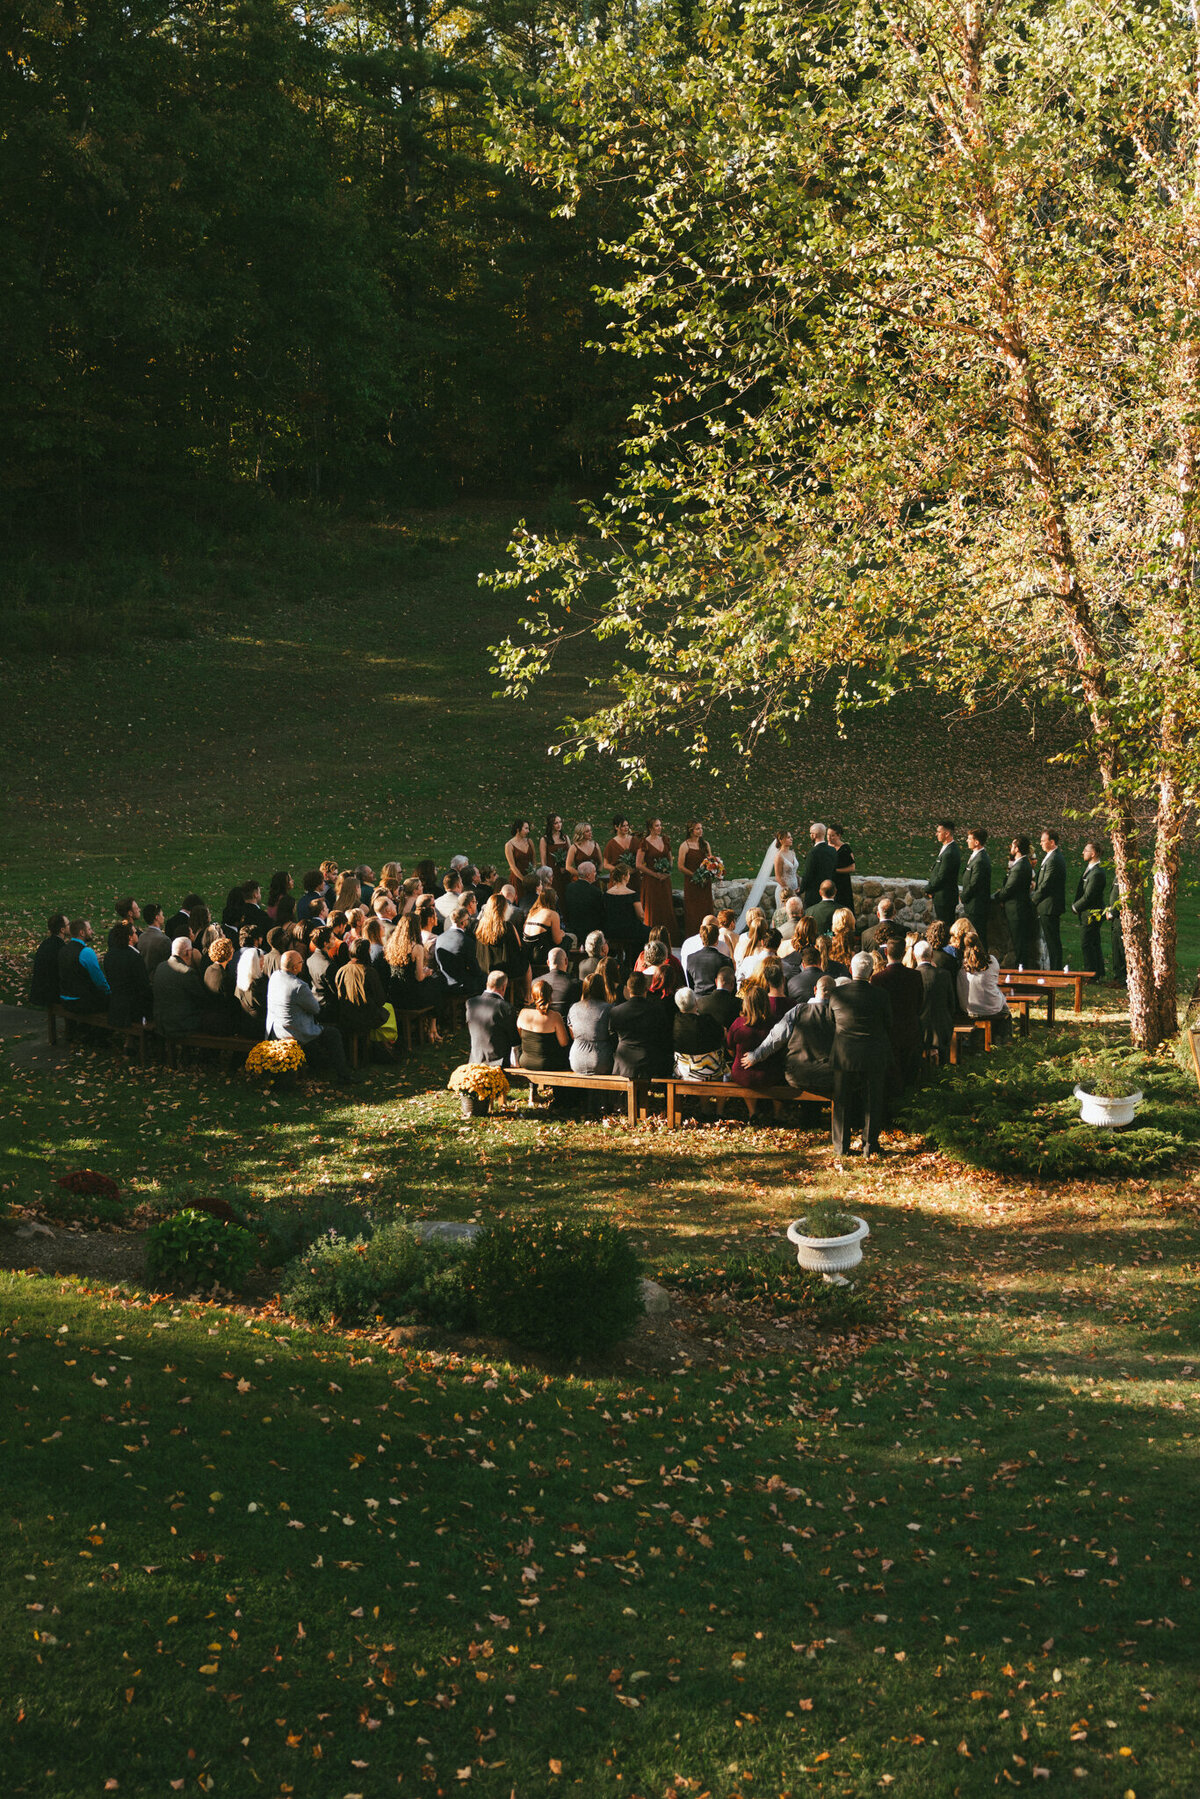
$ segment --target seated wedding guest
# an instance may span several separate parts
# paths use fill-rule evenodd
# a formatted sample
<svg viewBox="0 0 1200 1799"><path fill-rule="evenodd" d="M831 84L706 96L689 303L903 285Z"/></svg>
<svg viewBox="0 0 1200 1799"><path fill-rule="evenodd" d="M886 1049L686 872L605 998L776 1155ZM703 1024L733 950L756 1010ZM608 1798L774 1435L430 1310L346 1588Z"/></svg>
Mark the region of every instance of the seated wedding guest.
<svg viewBox="0 0 1200 1799"><path fill-rule="evenodd" d="M519 937L509 918L511 908L502 893L493 895L484 905L475 933L475 951L479 967L486 977L497 967L506 973L510 995L523 999L528 991L528 970Z"/></svg>
<svg viewBox="0 0 1200 1799"><path fill-rule="evenodd" d="M398 1011L416 1011L436 1002L444 988L440 978L432 967L421 939L419 921L410 913L401 917L385 946L385 958L390 972L384 998ZM435 1044L441 1041L436 1026L431 1026L430 1041Z"/></svg>
<svg viewBox="0 0 1200 1799"><path fill-rule="evenodd" d="M903 959L905 946L903 938L892 936L886 942L886 966L872 976L872 983L887 993L891 1006L890 1032L893 1056L893 1074L903 1092L917 1085L920 1079L924 1034L922 1016L925 1000L924 984L915 968L906 967Z"/></svg>
<svg viewBox="0 0 1200 1799"><path fill-rule="evenodd" d="M273 927L266 935L261 951L261 975L267 979L282 966L282 958L290 943L287 927Z"/></svg>
<svg viewBox="0 0 1200 1799"><path fill-rule="evenodd" d="M332 858L324 858L320 865L322 894L332 910L334 906L334 902L339 871L339 866L336 860Z"/></svg>
<svg viewBox="0 0 1200 1799"><path fill-rule="evenodd" d="M538 888L532 905L527 913L522 930L522 945L532 973L539 974L545 971L550 950L561 945L563 936L561 923L555 902L556 896L552 885L543 885Z"/></svg>
<svg viewBox="0 0 1200 1799"><path fill-rule="evenodd" d="M148 974L152 980L155 969L170 956L170 942L163 928L164 913L163 908L158 902L148 902L142 909L143 924L138 940L138 951L142 958Z"/></svg>
<svg viewBox="0 0 1200 1799"><path fill-rule="evenodd" d="M747 914L747 928L738 943L735 959L735 970L740 984L757 976L771 951L767 941L767 934L770 927L762 908L754 907Z"/></svg>
<svg viewBox="0 0 1200 1799"><path fill-rule="evenodd" d="M929 944L927 940L917 942L914 951L914 965L923 984L924 998L921 1017L924 1050L936 1049L940 1068L948 1065L952 1046L956 996L954 979L946 969L934 965Z"/></svg>
<svg viewBox="0 0 1200 1799"><path fill-rule="evenodd" d="M376 890L371 903L371 911L386 929L395 922L398 912L395 900L389 888L382 886Z"/></svg>
<svg viewBox="0 0 1200 1799"><path fill-rule="evenodd" d="M951 929L941 920L935 920L928 925L925 932L925 940L930 948L932 965L948 973L955 982L961 966L961 938L964 932L955 940ZM970 929L969 919L955 920L955 929L962 925Z"/></svg>
<svg viewBox="0 0 1200 1799"><path fill-rule="evenodd" d="M673 1019L664 1001L648 997L646 975L636 971L629 976L624 988L625 998L611 1009L609 1025L617 1040L612 1072L623 1077L642 1080L668 1076L673 1062L672 1034Z"/></svg>
<svg viewBox="0 0 1200 1799"><path fill-rule="evenodd" d="M434 966L432 959L432 952L440 930L440 919L436 909L436 902L427 897L422 899L417 909L417 921L421 934L422 944L427 954L427 960Z"/></svg>
<svg viewBox="0 0 1200 1799"><path fill-rule="evenodd" d="M773 1023L765 980L760 973L741 983L742 1014L733 1020L726 1033L726 1044L734 1059L728 1079L734 1083L752 1088L763 1088L780 1084L783 1074L782 1057L751 1066L743 1062L744 1055L760 1046L768 1034Z"/></svg>
<svg viewBox="0 0 1200 1799"><path fill-rule="evenodd" d="M965 943L962 968L957 976L957 996L960 1011L971 1019L987 1019L991 1021L993 1042L1002 1042L1011 1035L1012 1018L999 983L999 962L996 957L986 955L977 937L973 934Z"/></svg>
<svg viewBox="0 0 1200 1799"><path fill-rule="evenodd" d="M141 911L138 903L132 895L125 895L117 898L114 905L114 914L117 921L123 923L131 923L139 932L141 927Z"/></svg>
<svg viewBox="0 0 1200 1799"><path fill-rule="evenodd" d="M875 913L876 923L862 932L861 945L862 950L869 952L873 949L877 936L882 926L890 926L895 910L895 904L891 896L885 895L877 902Z"/></svg>
<svg viewBox="0 0 1200 1799"><path fill-rule="evenodd" d="M469 1062L505 1066L510 1064L511 1053L519 1041L515 1010L506 998L507 975L501 967L488 974L485 992L466 1001L466 1020L470 1035Z"/></svg>
<svg viewBox="0 0 1200 1799"><path fill-rule="evenodd" d="M107 1012L108 1024L119 1027L141 1022L151 1015L152 1005L151 983L144 963L136 948L138 936L135 924L130 920L120 920L108 933L108 945L104 960L104 972L110 988Z"/></svg>
<svg viewBox="0 0 1200 1799"><path fill-rule="evenodd" d="M719 930L718 947L723 949L733 963L736 959L736 945L737 939L735 933L737 914L728 908L722 908L716 913Z"/></svg>
<svg viewBox="0 0 1200 1799"><path fill-rule="evenodd" d="M563 920L578 942L583 942L592 930L605 930L605 894L596 882L596 867L592 861L584 861L578 867L575 877L567 888L563 900Z"/></svg>
<svg viewBox="0 0 1200 1799"><path fill-rule="evenodd" d="M312 915L324 901L324 880L320 869L314 869L304 873L302 877L303 891L295 912L299 920L304 921Z"/></svg>
<svg viewBox="0 0 1200 1799"><path fill-rule="evenodd" d="M589 933L584 944L585 954L579 965L579 978L584 981L595 971L608 954L608 945L603 932L597 930Z"/></svg>
<svg viewBox="0 0 1200 1799"><path fill-rule="evenodd" d="M195 893L188 893L185 897L177 913L168 920L163 929L170 943L180 936L191 934L191 913L204 905L202 897Z"/></svg>
<svg viewBox="0 0 1200 1799"><path fill-rule="evenodd" d="M483 990L484 978L475 950L472 910L465 904L460 904L435 942L434 953L437 966L451 994L464 998L476 996Z"/></svg>
<svg viewBox="0 0 1200 1799"><path fill-rule="evenodd" d="M236 997L236 956L233 944L222 931L211 947L209 964L202 972L201 1031L214 1036L231 1036L237 1033L241 1020L241 1009Z"/></svg>
<svg viewBox="0 0 1200 1799"><path fill-rule="evenodd" d="M473 884L478 906L481 910L492 895L497 883L497 870L493 865L485 864L480 867L477 872L477 878Z"/></svg>
<svg viewBox="0 0 1200 1799"><path fill-rule="evenodd" d="M851 962L851 981L836 987L827 1000L836 1026L831 1058L834 1072L831 1119L831 1141L836 1156L848 1155L852 1136L852 1111L861 1100L863 1120L863 1153L866 1158L887 1154L880 1144L880 1132L885 1121L888 1077L891 1064L891 1003L886 992L871 984L872 956L860 951Z"/></svg>
<svg viewBox="0 0 1200 1799"><path fill-rule="evenodd" d="M47 1007L59 1003L60 989L58 972L60 948L69 940L69 925L65 914L57 913L48 918L47 935L34 954L30 979L29 1004L34 1007Z"/></svg>
<svg viewBox="0 0 1200 1799"><path fill-rule="evenodd" d="M381 868L379 884L376 890L376 895L385 890L398 909L399 896L403 880L403 866L397 861L391 860L384 863Z"/></svg>
<svg viewBox="0 0 1200 1799"><path fill-rule="evenodd" d="M835 882L830 878L822 882L816 903L808 907L805 915L811 919L817 932L825 936L831 932L833 917L840 908L837 900Z"/></svg>
<svg viewBox="0 0 1200 1799"><path fill-rule="evenodd" d="M917 943L925 940L922 932L910 929L905 933L903 953L903 961L905 966L911 969L915 967L915 957L914 952Z"/></svg>
<svg viewBox="0 0 1200 1799"><path fill-rule="evenodd" d="M71 1011L80 1014L107 1012L110 990L94 948L94 935L90 921L83 919L70 920L68 936L60 944L58 954L58 1002Z"/></svg>
<svg viewBox="0 0 1200 1799"><path fill-rule="evenodd" d="M182 933L173 940L171 957L156 969L152 982L154 1019L158 1030L167 1040L201 1030L204 999L204 988L198 968L199 956L186 933Z"/></svg>
<svg viewBox="0 0 1200 1799"><path fill-rule="evenodd" d="M429 858L424 858L417 863L416 874L420 882L421 893L432 898L440 891L440 884L436 866L433 860Z"/></svg>
<svg viewBox="0 0 1200 1799"><path fill-rule="evenodd" d="M529 909L521 904L517 888L510 882L506 882L499 891L509 906L508 921L516 932L519 939L523 937L524 928Z"/></svg>
<svg viewBox="0 0 1200 1799"><path fill-rule="evenodd" d="M732 965L719 970L715 978L715 986L711 992L697 996L699 1012L716 1017L724 1033L741 1013L741 1003L736 988L736 978Z"/></svg>
<svg viewBox="0 0 1200 1799"><path fill-rule="evenodd" d="M238 923L258 923L265 929L270 927L272 921L262 904L262 895L261 884L256 878L249 878L242 885L243 910ZM273 922L283 922L277 918Z"/></svg>
<svg viewBox="0 0 1200 1799"><path fill-rule="evenodd" d="M595 972L602 982L609 1004L616 1004L621 1000L623 993L621 966L615 957L607 955L599 962Z"/></svg>
<svg viewBox="0 0 1200 1799"><path fill-rule="evenodd" d="M344 1039L368 1036L382 1025L385 1019L384 986L371 960L369 943L362 939L355 946L347 963L339 967L334 978L334 1003L329 1014L336 1020Z"/></svg>
<svg viewBox="0 0 1200 1799"><path fill-rule="evenodd" d="M547 973L540 978L550 991L552 1008L565 1018L581 994L581 984L570 975L568 958L565 949L557 947L550 950L548 956Z"/></svg>
<svg viewBox="0 0 1200 1799"><path fill-rule="evenodd" d="M772 1026L790 1009L793 1002L787 997L782 964L777 955L771 955L763 965L762 976L766 984Z"/></svg>
<svg viewBox="0 0 1200 1799"><path fill-rule="evenodd" d="M717 975L722 968L733 968L730 959L718 945L719 928L715 915L710 914L702 921L698 937L698 946L687 959L685 972L688 984L698 995L708 994L715 988Z"/></svg>
<svg viewBox="0 0 1200 1799"><path fill-rule="evenodd" d="M615 1047L615 1041L610 1028L611 1003L602 973L592 972L584 981L581 997L571 1006L567 1015L567 1025L572 1037L569 1059L571 1069L581 1074L608 1074L612 1072Z"/></svg>
<svg viewBox="0 0 1200 1799"><path fill-rule="evenodd" d="M673 1028L674 1073L679 1079L713 1081L723 1080L728 1063L725 1048L724 1033L718 1019L710 1013L700 1011L696 992L685 985L675 992L674 1001L677 1010Z"/></svg>
<svg viewBox="0 0 1200 1799"><path fill-rule="evenodd" d="M212 922L212 917L208 908L201 904L193 908L190 914L188 933L194 947L202 949L204 937Z"/></svg>
<svg viewBox="0 0 1200 1799"><path fill-rule="evenodd" d="M265 1034L267 977L263 970L261 947L262 937L256 926L243 927L239 935L239 949L235 964L235 997L243 1016L239 1034L260 1038Z"/></svg>
<svg viewBox="0 0 1200 1799"><path fill-rule="evenodd" d="M647 993L653 997L671 999L676 991L685 984L682 972L677 961L670 955L667 945L661 941L648 943L638 960L643 965L639 971L647 975Z"/></svg>
<svg viewBox="0 0 1200 1799"><path fill-rule="evenodd" d="M308 982L322 1007L327 1010L330 1018L336 1018L336 975L341 964L340 955L331 956L334 933L328 926L319 926L308 936L309 952L304 962Z"/></svg>
<svg viewBox="0 0 1200 1799"><path fill-rule="evenodd" d="M783 1073L786 1085L822 1096L831 1095L833 1090L832 1048L836 1029L829 1001L837 986L831 976L823 976L818 980L812 1001L793 1006L771 1029L757 1048L745 1052L743 1066L751 1069L778 1056L782 1052L784 1056Z"/></svg>
<svg viewBox="0 0 1200 1799"><path fill-rule="evenodd" d="M423 895L421 878L418 873L406 878L402 884L399 911L400 916L410 915L417 910Z"/></svg>
<svg viewBox="0 0 1200 1799"><path fill-rule="evenodd" d="M620 862L615 867L603 896L604 934L616 951L628 961L633 960L646 942L646 929L643 905L632 884L632 870L626 862Z"/></svg>
<svg viewBox="0 0 1200 1799"><path fill-rule="evenodd" d="M806 1004L814 997L817 985L825 973L815 944L808 944L800 954L800 969L787 978L785 991L792 1004ZM789 963L795 959L790 957L788 963L783 964L785 975Z"/></svg>
<svg viewBox="0 0 1200 1799"><path fill-rule="evenodd" d="M199 966L202 976L211 962L213 948L218 941L230 941L223 926L215 922L210 924L203 933L197 946L201 953ZM234 947L231 941L230 948Z"/></svg>
<svg viewBox="0 0 1200 1799"><path fill-rule="evenodd" d="M446 924L462 903L463 889L463 877L456 869L450 869L442 878L443 891L435 903L442 926Z"/></svg>
<svg viewBox="0 0 1200 1799"><path fill-rule="evenodd" d="M849 979L849 967L857 946L854 912L848 908L839 907L833 916L827 971L839 980Z"/></svg>
<svg viewBox="0 0 1200 1799"><path fill-rule="evenodd" d="M361 888L356 876L345 870L338 875L333 904L335 910L351 911L361 903Z"/></svg>
<svg viewBox="0 0 1200 1799"><path fill-rule="evenodd" d="M781 936L785 946L791 943L797 926L804 915L803 902L795 894L786 899L784 907L784 919L780 926Z"/></svg>
<svg viewBox="0 0 1200 1799"><path fill-rule="evenodd" d="M296 903L294 897L291 893L285 893L279 897L274 910L274 919L276 924L288 924L296 921ZM268 910L267 918L272 916Z"/></svg>
<svg viewBox="0 0 1200 1799"><path fill-rule="evenodd" d="M294 887L293 878L288 870L278 870L271 874L265 908L268 916L272 923L279 922L276 918L276 908L283 897L293 898Z"/></svg>
<svg viewBox="0 0 1200 1799"><path fill-rule="evenodd" d="M519 1066L533 1071L558 1071L567 1069L570 1032L560 1013L552 1007L550 991L547 981L537 980L532 985L530 1002L518 1013L517 1024L520 1041Z"/></svg>
<svg viewBox="0 0 1200 1799"><path fill-rule="evenodd" d="M297 950L288 950L283 957L281 965L270 977L267 999L267 1035L278 1040L299 1042L307 1061L316 1067L329 1069L340 1084L354 1084L357 1078L348 1066L342 1034L335 1024L322 1024L319 1002L301 976L302 958Z"/></svg>
<svg viewBox="0 0 1200 1799"><path fill-rule="evenodd" d="M384 938L383 925L378 916L374 914L365 920L362 930L361 940L367 944L371 962L382 983L389 978L384 951Z"/></svg>
<svg viewBox="0 0 1200 1799"><path fill-rule="evenodd" d="M362 863L356 866L354 873L360 887L361 903L365 908L369 908L373 897L375 886L375 877L372 869L369 864Z"/></svg>

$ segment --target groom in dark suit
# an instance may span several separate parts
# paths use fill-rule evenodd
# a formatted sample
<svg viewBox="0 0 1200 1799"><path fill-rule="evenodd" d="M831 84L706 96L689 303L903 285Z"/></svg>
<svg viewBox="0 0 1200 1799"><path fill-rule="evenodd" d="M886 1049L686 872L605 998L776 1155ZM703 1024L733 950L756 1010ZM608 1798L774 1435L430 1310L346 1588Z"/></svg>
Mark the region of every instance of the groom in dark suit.
<svg viewBox="0 0 1200 1799"><path fill-rule="evenodd" d="M967 832L969 855L963 872L961 896L964 911L979 938L984 954L988 954L988 924L991 894L991 862L986 848L988 833L985 828L977 827Z"/></svg>
<svg viewBox="0 0 1200 1799"><path fill-rule="evenodd" d="M955 838L955 826L952 820L942 820L935 828L940 850L927 879L928 891L936 917L949 926L956 917L959 898L958 880L961 861L961 854Z"/></svg>
<svg viewBox="0 0 1200 1799"><path fill-rule="evenodd" d="M1098 844L1090 841L1083 846L1084 871L1079 880L1072 909L1081 924L1081 951L1084 968L1101 980L1105 973L1100 922L1104 911L1107 878Z"/></svg>
<svg viewBox="0 0 1200 1799"><path fill-rule="evenodd" d="M1063 960L1060 921L1066 909L1066 864L1059 845L1059 833L1045 828L1040 837L1043 858L1036 875L1033 891L1033 905L1037 914L1047 954L1047 967L1052 970L1062 970Z"/></svg>

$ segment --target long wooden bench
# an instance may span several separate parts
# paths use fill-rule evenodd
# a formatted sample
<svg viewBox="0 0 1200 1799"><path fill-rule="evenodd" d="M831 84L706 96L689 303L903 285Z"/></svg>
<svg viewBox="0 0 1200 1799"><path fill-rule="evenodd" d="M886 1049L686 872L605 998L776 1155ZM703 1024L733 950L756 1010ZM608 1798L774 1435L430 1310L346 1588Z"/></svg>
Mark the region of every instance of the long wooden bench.
<svg viewBox="0 0 1200 1799"><path fill-rule="evenodd" d="M1043 977L1034 979L1028 975L1018 978L1005 977L1001 984L1003 995L1007 1003L1023 1002L1027 1011L1034 1005L1042 1005L1045 1009L1047 1026L1055 1024L1057 987Z"/></svg>
<svg viewBox="0 0 1200 1799"><path fill-rule="evenodd" d="M162 1037L167 1066L178 1067L181 1063L180 1052L184 1049L196 1049L213 1050L223 1054L240 1055L244 1061L256 1040L238 1036L230 1036L199 1032L193 1032L170 1037Z"/></svg>
<svg viewBox="0 0 1200 1799"><path fill-rule="evenodd" d="M56 1047L58 1039L58 1023L81 1024L108 1032L115 1041L123 1039L134 1043L141 1066L146 1064L146 1038L154 1032L154 1027L139 1021L125 1026L112 1026L104 1013L81 1014L58 1003L47 1008L47 1036L50 1047ZM71 1038L68 1031L67 1042Z"/></svg>
<svg viewBox="0 0 1200 1799"><path fill-rule="evenodd" d="M509 1081L524 1081L529 1087L530 1104L534 1103L534 1088L545 1087L622 1093L625 1097L628 1123L635 1125L647 1115L651 1082L614 1075L582 1074L574 1071L559 1071L545 1072L509 1066L503 1070Z"/></svg>
<svg viewBox="0 0 1200 1799"><path fill-rule="evenodd" d="M682 1117L681 1103L687 1099L713 1103L722 1119L728 1105L737 1102L745 1102L751 1121L761 1105L771 1105L773 1117L778 1118L782 1105L809 1102L828 1108L831 1103L830 1097L784 1085L765 1088L750 1088L735 1082L687 1080L673 1076L665 1080L667 1127L677 1129Z"/></svg>
<svg viewBox="0 0 1200 1799"><path fill-rule="evenodd" d="M1096 978L1089 970L1037 970L1010 968L1001 968L999 973L1002 986L1011 982L1022 985L1042 985L1058 990L1072 990L1075 1013L1082 1012L1083 984Z"/></svg>

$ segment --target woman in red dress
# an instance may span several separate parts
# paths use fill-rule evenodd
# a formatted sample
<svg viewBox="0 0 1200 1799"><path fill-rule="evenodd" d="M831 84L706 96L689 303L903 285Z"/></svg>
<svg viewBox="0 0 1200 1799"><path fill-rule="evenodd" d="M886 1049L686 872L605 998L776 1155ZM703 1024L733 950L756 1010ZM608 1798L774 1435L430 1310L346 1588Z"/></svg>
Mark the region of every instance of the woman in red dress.
<svg viewBox="0 0 1200 1799"><path fill-rule="evenodd" d="M512 835L503 848L508 868L519 897L531 891L534 885L530 874L534 864L534 848L531 836L531 823L527 820L514 821Z"/></svg>
<svg viewBox="0 0 1200 1799"><path fill-rule="evenodd" d="M662 926L668 944L677 932L672 894L672 877L671 846L663 831L661 819L651 818L647 823L646 830L637 854L637 867L642 877L642 903L647 927Z"/></svg>
<svg viewBox="0 0 1200 1799"><path fill-rule="evenodd" d="M693 821L688 824L684 841L680 843L677 865L683 876L684 933L686 938L698 934L702 920L712 912L712 880L723 868L718 858L714 857L700 821ZM703 863L715 865L701 879L695 878Z"/></svg>
<svg viewBox="0 0 1200 1799"><path fill-rule="evenodd" d="M566 868L572 879L582 863L589 862L595 867L598 878L601 870L601 856L590 822L583 821L575 825L566 860Z"/></svg>
<svg viewBox="0 0 1200 1799"><path fill-rule="evenodd" d="M560 900L570 882L570 876L567 870L567 857L571 842L564 833L562 815L548 813L539 847L541 866L552 868L555 890Z"/></svg>
<svg viewBox="0 0 1200 1799"><path fill-rule="evenodd" d="M622 865L633 868L640 841L632 831L627 817L619 813L612 820L613 834L604 848L603 855L604 868L610 877L617 868Z"/></svg>

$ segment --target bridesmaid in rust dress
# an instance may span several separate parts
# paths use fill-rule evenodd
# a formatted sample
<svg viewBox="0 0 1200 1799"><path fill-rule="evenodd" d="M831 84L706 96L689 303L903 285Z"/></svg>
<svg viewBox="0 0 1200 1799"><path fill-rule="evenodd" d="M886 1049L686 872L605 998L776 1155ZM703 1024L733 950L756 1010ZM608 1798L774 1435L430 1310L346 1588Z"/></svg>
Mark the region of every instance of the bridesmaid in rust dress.
<svg viewBox="0 0 1200 1799"><path fill-rule="evenodd" d="M512 835L504 847L505 858L519 897L530 893L534 886L531 874L534 864L534 847L531 836L531 823L527 820L514 821Z"/></svg>
<svg viewBox="0 0 1200 1799"><path fill-rule="evenodd" d="M567 870L567 857L571 842L564 833L562 815L548 814L545 823L545 829L540 841L539 850L542 867L550 867L553 871L553 882L556 893L561 900L570 881L570 876Z"/></svg>
<svg viewBox="0 0 1200 1799"><path fill-rule="evenodd" d="M612 820L613 835L605 846L603 854L604 868L610 878L618 867L623 865L633 870L640 841L631 828L627 817L619 813Z"/></svg>
<svg viewBox="0 0 1200 1799"><path fill-rule="evenodd" d="M569 874L573 879L581 863L589 862L594 865L598 878L601 870L601 858L599 848L595 840L591 824L585 821L576 824L566 859L566 867Z"/></svg>
<svg viewBox="0 0 1200 1799"><path fill-rule="evenodd" d="M699 932L701 921L712 912L712 874L723 870L718 858L714 857L699 820L688 823L685 839L680 845L677 865L683 876L684 933L689 937ZM694 879L703 862L715 863L715 869L701 880Z"/></svg>
<svg viewBox="0 0 1200 1799"><path fill-rule="evenodd" d="M672 893L671 844L664 834L660 818L650 818L647 823L646 830L637 854L637 866L642 876L642 906L647 927L662 926L668 944L677 933Z"/></svg>

